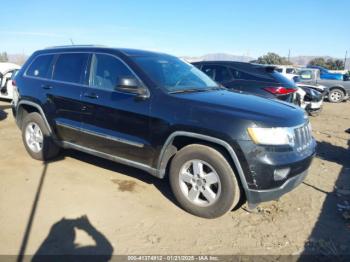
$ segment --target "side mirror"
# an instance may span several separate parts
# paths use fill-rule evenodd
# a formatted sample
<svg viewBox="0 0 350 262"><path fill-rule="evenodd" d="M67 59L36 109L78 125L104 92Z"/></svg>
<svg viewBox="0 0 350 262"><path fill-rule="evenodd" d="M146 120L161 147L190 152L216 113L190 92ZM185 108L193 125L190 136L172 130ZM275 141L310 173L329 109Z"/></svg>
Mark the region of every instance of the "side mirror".
<svg viewBox="0 0 350 262"><path fill-rule="evenodd" d="M120 79L116 87L116 90L119 91L135 94L136 94L141 97L145 97L145 99L148 95L148 92L146 88L142 87L141 83L135 78L131 77L124 77Z"/></svg>

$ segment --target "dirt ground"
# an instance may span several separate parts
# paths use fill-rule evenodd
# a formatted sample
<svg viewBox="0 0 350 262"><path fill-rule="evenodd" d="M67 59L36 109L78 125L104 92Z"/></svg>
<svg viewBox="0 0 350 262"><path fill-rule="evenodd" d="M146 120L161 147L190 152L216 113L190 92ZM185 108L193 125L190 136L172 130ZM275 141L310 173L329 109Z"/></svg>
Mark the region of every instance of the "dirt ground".
<svg viewBox="0 0 350 262"><path fill-rule="evenodd" d="M74 151L65 151L59 159L46 165L30 158L22 143L20 132L16 126L8 103L0 101L0 254L30 254L55 253L69 250L73 252L128 254L251 254L341 254L350 253L350 223L347 211L350 200L350 154L349 145L350 135L344 131L350 128L350 102L338 104L325 103L323 112L317 117L311 117L315 137L318 142L318 152L308 176L303 184L279 200L262 204L259 213L248 213L241 208L218 219L208 220L189 215L176 205L166 181L159 180L141 171Z"/></svg>

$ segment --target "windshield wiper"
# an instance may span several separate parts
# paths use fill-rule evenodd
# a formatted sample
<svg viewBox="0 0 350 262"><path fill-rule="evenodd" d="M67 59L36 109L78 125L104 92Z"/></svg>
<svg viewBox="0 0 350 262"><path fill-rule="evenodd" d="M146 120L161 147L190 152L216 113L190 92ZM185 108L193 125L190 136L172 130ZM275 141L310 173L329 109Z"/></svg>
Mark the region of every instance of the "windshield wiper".
<svg viewBox="0 0 350 262"><path fill-rule="evenodd" d="M225 90L226 88L221 87L217 86L219 87L202 88L186 89L182 89L168 92L171 94L184 93L186 93L201 92L205 92L215 90Z"/></svg>
<svg viewBox="0 0 350 262"><path fill-rule="evenodd" d="M206 89L181 89L179 90L172 91L168 92L171 94L184 93L200 92L203 92L208 90Z"/></svg>

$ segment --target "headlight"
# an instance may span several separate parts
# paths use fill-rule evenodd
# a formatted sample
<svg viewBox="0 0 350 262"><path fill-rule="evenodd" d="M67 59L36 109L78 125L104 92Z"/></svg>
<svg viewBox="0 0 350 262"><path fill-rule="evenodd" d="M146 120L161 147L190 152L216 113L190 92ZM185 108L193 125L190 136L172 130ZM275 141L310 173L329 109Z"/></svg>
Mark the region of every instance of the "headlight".
<svg viewBox="0 0 350 262"><path fill-rule="evenodd" d="M293 128L269 128L251 127L253 128L248 128L248 133L255 144L266 145L287 145L294 146L294 132Z"/></svg>

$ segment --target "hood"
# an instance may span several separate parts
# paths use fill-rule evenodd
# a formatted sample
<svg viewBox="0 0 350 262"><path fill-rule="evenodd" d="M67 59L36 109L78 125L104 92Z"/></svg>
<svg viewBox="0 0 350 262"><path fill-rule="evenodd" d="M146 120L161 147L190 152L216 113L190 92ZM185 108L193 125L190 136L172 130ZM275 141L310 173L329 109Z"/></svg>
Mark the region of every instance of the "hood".
<svg viewBox="0 0 350 262"><path fill-rule="evenodd" d="M235 118L253 121L260 126L267 126L286 127L299 125L305 123L305 114L303 110L292 104L275 99L268 99L249 94L241 94L241 93L224 90L218 91L197 92L189 93L172 94L182 101L192 110L204 111L202 113L219 111L230 115Z"/></svg>
<svg viewBox="0 0 350 262"><path fill-rule="evenodd" d="M6 63L0 63L0 73L4 74L11 70L20 69L20 66L16 65L17 64L10 63L4 62Z"/></svg>

